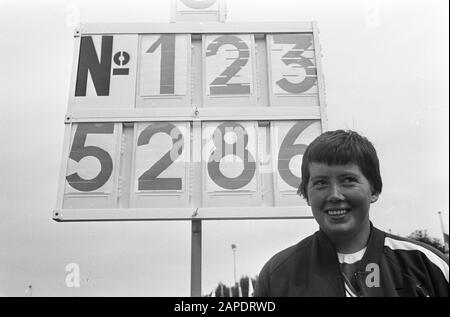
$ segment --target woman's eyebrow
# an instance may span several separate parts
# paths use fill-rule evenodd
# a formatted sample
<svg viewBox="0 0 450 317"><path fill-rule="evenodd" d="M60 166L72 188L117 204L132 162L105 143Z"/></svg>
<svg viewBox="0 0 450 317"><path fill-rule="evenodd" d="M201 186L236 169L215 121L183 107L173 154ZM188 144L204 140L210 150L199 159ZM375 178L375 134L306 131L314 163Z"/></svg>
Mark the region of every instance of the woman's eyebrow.
<svg viewBox="0 0 450 317"><path fill-rule="evenodd" d="M310 177L310 180L321 179L328 178L328 175L316 175L312 177Z"/></svg>
<svg viewBox="0 0 450 317"><path fill-rule="evenodd" d="M359 176L359 174L349 171L344 171L346 172L342 172L339 176L343 177L348 176L350 176L358 178Z"/></svg>

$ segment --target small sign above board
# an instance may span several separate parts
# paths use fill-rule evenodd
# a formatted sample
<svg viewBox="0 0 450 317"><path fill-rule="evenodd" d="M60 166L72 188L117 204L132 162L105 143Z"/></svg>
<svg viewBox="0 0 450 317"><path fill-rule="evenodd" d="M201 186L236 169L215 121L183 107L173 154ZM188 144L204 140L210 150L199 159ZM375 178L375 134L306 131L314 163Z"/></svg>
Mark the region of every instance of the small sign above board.
<svg viewBox="0 0 450 317"><path fill-rule="evenodd" d="M225 22L227 13L226 9L226 2L223 0L172 0L171 13L171 22L193 22L191 21L200 22Z"/></svg>

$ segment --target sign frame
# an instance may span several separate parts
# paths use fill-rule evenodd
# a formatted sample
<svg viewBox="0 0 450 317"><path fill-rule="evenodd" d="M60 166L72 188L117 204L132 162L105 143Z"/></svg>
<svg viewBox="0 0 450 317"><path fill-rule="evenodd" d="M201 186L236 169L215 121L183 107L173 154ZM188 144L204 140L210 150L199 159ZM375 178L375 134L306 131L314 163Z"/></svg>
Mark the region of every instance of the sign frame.
<svg viewBox="0 0 450 317"><path fill-rule="evenodd" d="M210 34L250 34L253 39L253 46L256 47L255 38L269 34L282 33L312 33L315 53L315 64L317 71L318 107L239 107L235 108L215 107L178 107L166 109L160 108L155 109L135 107L128 109L110 109L106 112L102 109L74 109L69 105L65 121L65 133L57 200L53 215L55 221L92 221L177 220L259 219L295 219L312 218L309 207L297 206L229 207L202 207L203 197L196 201L189 197L189 206L184 208L127 208L82 210L63 208L65 173L68 163L65 159L71 148L70 140L72 124L92 122L90 123L112 122L125 124L143 122L190 122L192 131L191 156L202 152L201 127L203 122L216 121L250 121L265 122L289 120L319 120L323 131L327 131L327 122L325 96L325 88L321 60L321 48L318 36L317 22L227 23L208 22L200 23L186 22L184 23L98 24L83 24L75 32L75 44L71 80L75 83L81 36L112 34L138 34L138 54L142 35L147 34L200 34L204 36ZM193 179L189 186L203 188L203 175L198 185ZM74 85L70 85L69 100L74 93ZM191 172L197 170L198 166L191 166ZM255 57L253 63L259 62ZM253 92L256 93L256 85ZM200 140L194 139L200 136Z"/></svg>

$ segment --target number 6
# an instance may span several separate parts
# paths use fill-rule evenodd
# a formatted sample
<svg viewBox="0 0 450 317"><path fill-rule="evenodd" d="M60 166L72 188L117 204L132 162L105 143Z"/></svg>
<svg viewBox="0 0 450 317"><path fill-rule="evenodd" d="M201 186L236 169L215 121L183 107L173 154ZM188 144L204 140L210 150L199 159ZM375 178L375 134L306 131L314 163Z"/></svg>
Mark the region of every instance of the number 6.
<svg viewBox="0 0 450 317"><path fill-rule="evenodd" d="M301 179L292 173L289 167L290 160L297 155L302 155L307 148L307 144L294 144L295 141L302 132L312 124L318 121L314 120L304 120L296 123L289 131L283 141L280 148L278 158L278 170L281 177L287 184L297 189L300 184Z"/></svg>

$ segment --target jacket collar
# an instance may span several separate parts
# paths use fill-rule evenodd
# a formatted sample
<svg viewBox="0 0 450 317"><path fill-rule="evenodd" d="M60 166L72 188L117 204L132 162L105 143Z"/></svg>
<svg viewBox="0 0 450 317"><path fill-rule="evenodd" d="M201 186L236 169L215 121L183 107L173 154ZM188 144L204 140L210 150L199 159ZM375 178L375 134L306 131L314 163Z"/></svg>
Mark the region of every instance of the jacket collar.
<svg viewBox="0 0 450 317"><path fill-rule="evenodd" d="M382 231L374 227L372 223L370 223L371 231L367 245L366 251L362 259L361 265L364 270L368 264L375 263L379 263L380 258L382 254L384 247L385 233Z"/></svg>
<svg viewBox="0 0 450 317"><path fill-rule="evenodd" d="M378 263L382 253L384 247L385 233L378 229L373 226L372 222L370 222L370 233L369 238L367 244L367 248L361 262L365 266L370 263ZM329 252L333 252L333 257L337 260L336 256L337 252L332 242L324 232L320 229L316 234L320 245L323 249Z"/></svg>
<svg viewBox="0 0 450 317"><path fill-rule="evenodd" d="M334 287L337 294L342 294L343 290L343 280L340 271L336 248L326 234L320 229L316 234L318 245L316 249L317 263L314 263L315 269L312 270L323 277L327 276L327 278ZM367 244L367 249L361 261L360 267L357 271L358 279L364 282L370 273L372 273L370 264L378 264L383 251L384 245L385 233L382 231L374 227L372 223L370 223L370 235ZM371 288L369 289L361 285L361 289L364 296L381 296L381 288ZM338 285L335 284L337 281Z"/></svg>

